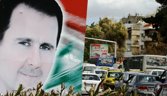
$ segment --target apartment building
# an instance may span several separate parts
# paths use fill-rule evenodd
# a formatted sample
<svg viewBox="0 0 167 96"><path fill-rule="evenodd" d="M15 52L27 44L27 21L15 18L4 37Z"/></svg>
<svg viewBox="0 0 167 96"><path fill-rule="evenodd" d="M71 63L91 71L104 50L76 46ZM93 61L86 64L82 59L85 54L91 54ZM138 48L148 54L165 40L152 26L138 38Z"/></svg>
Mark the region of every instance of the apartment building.
<svg viewBox="0 0 167 96"><path fill-rule="evenodd" d="M128 38L125 43L126 48L125 55L124 53L125 57L129 56L142 54L144 50L144 43L141 38L143 37L141 37L142 35L140 34L144 34L143 28L144 22L143 23L142 18L140 15L139 17L137 13L135 16L131 16L130 14L127 18L122 18L121 20L124 24L128 31Z"/></svg>
<svg viewBox="0 0 167 96"><path fill-rule="evenodd" d="M125 44L126 48L126 51L124 55L125 57L128 56L137 55L148 54L146 53L150 50L147 49L151 49L148 47L152 47L157 46L158 39L159 33L155 30L151 24L145 23L142 19L142 17L137 15L133 16L130 15L126 18L122 18L122 22L123 22L128 31L127 30L128 34L128 39L127 39Z"/></svg>

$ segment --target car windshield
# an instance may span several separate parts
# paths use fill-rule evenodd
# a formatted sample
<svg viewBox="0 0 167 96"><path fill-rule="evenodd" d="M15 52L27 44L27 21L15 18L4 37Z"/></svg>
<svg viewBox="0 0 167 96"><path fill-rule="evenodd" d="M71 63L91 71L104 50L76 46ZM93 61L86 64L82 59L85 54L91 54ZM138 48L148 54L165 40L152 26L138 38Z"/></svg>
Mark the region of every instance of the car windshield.
<svg viewBox="0 0 167 96"><path fill-rule="evenodd" d="M88 66L90 67L85 67L84 66L83 71L87 71L92 72L95 70L95 67L92 67Z"/></svg>
<svg viewBox="0 0 167 96"><path fill-rule="evenodd" d="M125 80L127 80L135 74L136 73L127 73L123 74L123 80L127 81Z"/></svg>
<svg viewBox="0 0 167 96"><path fill-rule="evenodd" d="M139 82L152 82L156 81L156 78L154 76L150 76L142 75L144 76L139 76Z"/></svg>
<svg viewBox="0 0 167 96"><path fill-rule="evenodd" d="M121 72L109 72L108 74L108 78L109 77L119 78L121 76Z"/></svg>
<svg viewBox="0 0 167 96"><path fill-rule="evenodd" d="M154 71L153 70L152 75L157 75L157 76L162 74L164 72L162 71Z"/></svg>
<svg viewBox="0 0 167 96"><path fill-rule="evenodd" d="M83 74L82 79L83 80L95 80L99 81L101 79L99 77L95 75Z"/></svg>
<svg viewBox="0 0 167 96"><path fill-rule="evenodd" d="M100 71L96 70L95 73L98 74L106 74L106 71Z"/></svg>

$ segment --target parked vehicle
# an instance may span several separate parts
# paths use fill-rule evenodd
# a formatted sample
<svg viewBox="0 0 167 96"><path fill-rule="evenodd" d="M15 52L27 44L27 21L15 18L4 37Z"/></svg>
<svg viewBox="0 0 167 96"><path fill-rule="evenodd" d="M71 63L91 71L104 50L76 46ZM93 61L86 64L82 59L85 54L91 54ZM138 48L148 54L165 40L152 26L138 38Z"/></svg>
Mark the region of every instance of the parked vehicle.
<svg viewBox="0 0 167 96"><path fill-rule="evenodd" d="M135 96L137 94L143 96L149 95L150 96L154 96L155 94L154 95L156 85L159 84L160 84L162 83L156 80L157 76L153 75L143 74L137 74L132 76L134 77L132 78L129 80L128 79L127 85L127 89L126 96L133 95L131 96Z"/></svg>
<svg viewBox="0 0 167 96"><path fill-rule="evenodd" d="M94 90L96 90L98 86L101 81L101 79L94 73L82 73L82 95L89 94L87 93L91 90L90 89L94 87Z"/></svg>

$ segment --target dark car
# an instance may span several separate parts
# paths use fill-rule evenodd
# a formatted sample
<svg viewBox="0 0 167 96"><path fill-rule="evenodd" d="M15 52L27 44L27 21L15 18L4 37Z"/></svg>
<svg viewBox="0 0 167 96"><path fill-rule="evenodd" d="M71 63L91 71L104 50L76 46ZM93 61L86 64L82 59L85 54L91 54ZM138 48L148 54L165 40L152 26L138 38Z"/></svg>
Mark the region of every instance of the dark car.
<svg viewBox="0 0 167 96"><path fill-rule="evenodd" d="M157 77L153 75L143 74L137 74L132 76L134 77L129 79L131 80L128 80L126 87L127 85L127 89L126 96L130 96L128 95L135 96L137 94L143 96L154 96L155 88L156 85L161 84L161 82L157 81L156 77L157 79Z"/></svg>
<svg viewBox="0 0 167 96"><path fill-rule="evenodd" d="M155 88L155 93L154 91L155 95L156 96L167 96L167 70L163 70L165 71L159 76L159 81L163 82L161 83L163 84L157 84Z"/></svg>

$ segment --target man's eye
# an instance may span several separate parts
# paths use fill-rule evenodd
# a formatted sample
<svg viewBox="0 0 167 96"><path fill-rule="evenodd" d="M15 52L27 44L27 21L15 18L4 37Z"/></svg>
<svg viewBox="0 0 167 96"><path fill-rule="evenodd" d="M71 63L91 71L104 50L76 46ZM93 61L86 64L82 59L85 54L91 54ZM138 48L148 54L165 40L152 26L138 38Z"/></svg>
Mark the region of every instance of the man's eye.
<svg viewBox="0 0 167 96"><path fill-rule="evenodd" d="M30 42L26 42L22 41L24 42L19 42L19 44L26 46L30 46L31 45Z"/></svg>
<svg viewBox="0 0 167 96"><path fill-rule="evenodd" d="M53 48L48 45L43 44L43 45L40 46L40 49L45 50L51 50Z"/></svg>

